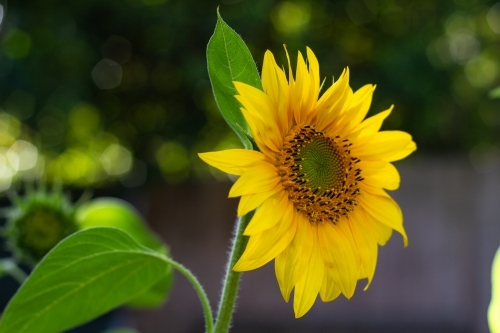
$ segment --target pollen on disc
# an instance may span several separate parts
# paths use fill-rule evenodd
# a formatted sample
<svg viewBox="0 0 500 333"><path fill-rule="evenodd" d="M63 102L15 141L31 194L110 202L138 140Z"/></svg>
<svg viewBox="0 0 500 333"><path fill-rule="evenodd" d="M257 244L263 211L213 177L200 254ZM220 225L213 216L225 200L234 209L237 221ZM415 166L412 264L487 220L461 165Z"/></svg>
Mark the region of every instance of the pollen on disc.
<svg viewBox="0 0 500 333"><path fill-rule="evenodd" d="M328 221L336 223L342 215L347 215L357 204L356 198L360 192L358 182L363 180L360 169L355 166L361 160L351 155L349 140L338 137L330 137L319 131L315 130L313 126L306 126L302 127L294 127L285 138L283 148L278 155L277 162L278 173L281 177L281 181L297 211L306 214L310 222L314 223Z"/></svg>

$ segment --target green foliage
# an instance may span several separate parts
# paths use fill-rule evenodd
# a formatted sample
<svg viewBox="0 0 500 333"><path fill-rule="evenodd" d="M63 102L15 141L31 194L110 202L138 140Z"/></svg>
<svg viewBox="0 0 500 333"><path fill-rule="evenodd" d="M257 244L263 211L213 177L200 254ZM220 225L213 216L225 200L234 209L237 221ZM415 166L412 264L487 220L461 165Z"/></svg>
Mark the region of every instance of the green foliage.
<svg viewBox="0 0 500 333"><path fill-rule="evenodd" d="M56 333L84 323L139 296L161 280L165 275L170 273L164 256L139 244L130 236L119 229L106 227L98 227L79 231L63 240L42 260L9 303L0 322L0 333Z"/></svg>
<svg viewBox="0 0 500 333"><path fill-rule="evenodd" d="M491 302L489 306L488 313L488 321L490 329L490 333L500 333L500 247L495 256L492 266L492 293Z"/></svg>
<svg viewBox="0 0 500 333"><path fill-rule="evenodd" d="M146 223L132 205L125 201L115 198L98 198L93 200L79 208L77 212L77 219L83 229L88 228L101 226L116 227L126 232L140 244L168 256L168 250L155 233L147 227ZM148 290L129 302L128 305L135 307L156 307L164 303L173 282L172 267L168 266L166 275Z"/></svg>
<svg viewBox="0 0 500 333"><path fill-rule="evenodd" d="M166 274L155 284L150 288L125 304L126 306L136 308L155 308L161 306L166 300L169 295L174 280L173 271L172 267L168 265Z"/></svg>
<svg viewBox="0 0 500 333"><path fill-rule="evenodd" d="M235 132L241 140L246 149L252 149L252 144L248 137L252 137L248 126L240 110L240 104L234 97L237 93L232 81L243 82L258 88L262 89L260 78L254 61L246 45L237 33L226 24L218 12L217 22L214 34L210 40L207 47L208 72L210 77L215 98L221 113L229 125Z"/></svg>

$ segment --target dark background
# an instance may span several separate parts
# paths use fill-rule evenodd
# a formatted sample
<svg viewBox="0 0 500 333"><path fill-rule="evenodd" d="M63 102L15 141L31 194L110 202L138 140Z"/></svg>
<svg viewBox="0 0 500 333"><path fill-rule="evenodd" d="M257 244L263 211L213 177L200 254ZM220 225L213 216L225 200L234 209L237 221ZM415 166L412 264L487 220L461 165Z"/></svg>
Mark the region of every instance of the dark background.
<svg viewBox="0 0 500 333"><path fill-rule="evenodd" d="M377 84L371 115L396 105L383 129L402 129L412 134L419 150L405 162L397 164L402 174L402 189L394 194L404 210L411 247L403 250L397 235L381 252L375 280L367 292L358 291L352 300L318 305L302 320L293 319L291 305L282 302L271 265L245 275L234 332L298 332L321 331L344 332L486 332L486 307L489 300L489 267L500 238L498 203L500 199L500 99L489 98L488 93L500 84L500 3L485 0L423 1L384 0L314 1L222 0L167 0L1 1L0 41L0 190L4 192L16 184L44 179L59 180L72 189L95 188L97 195L117 195L134 203L170 245L174 256L193 270L206 286L214 306L217 300L237 201L225 199L230 185L228 177L201 163L196 153L241 146L216 109L206 68L205 47L215 27L217 6L224 20L244 38L260 70L265 49L273 51L279 64L287 65L283 44L287 46L294 64L297 52L311 46L319 61L321 74L328 85L348 65L351 71L351 86L356 89L367 83ZM158 311L130 313L130 321L145 332L201 332L202 316L194 294L180 276L170 302Z"/></svg>

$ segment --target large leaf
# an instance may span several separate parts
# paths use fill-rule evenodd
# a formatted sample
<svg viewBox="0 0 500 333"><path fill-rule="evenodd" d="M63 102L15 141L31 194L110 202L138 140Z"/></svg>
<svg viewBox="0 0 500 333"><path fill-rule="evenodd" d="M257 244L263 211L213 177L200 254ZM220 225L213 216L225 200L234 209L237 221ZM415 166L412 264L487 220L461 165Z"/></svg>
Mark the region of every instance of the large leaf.
<svg viewBox="0 0 500 333"><path fill-rule="evenodd" d="M148 290L166 274L169 266L162 255L137 243L132 237L117 228L98 227L79 231L69 236L52 249L37 266L9 303L0 322L0 333L57 333L84 323L127 302Z"/></svg>
<svg viewBox="0 0 500 333"><path fill-rule="evenodd" d="M500 246L494 258L492 266L492 293L491 302L489 306L488 313L488 320L490 328L490 333L500 333Z"/></svg>
<svg viewBox="0 0 500 333"><path fill-rule="evenodd" d="M136 308L153 308L158 307L165 303L166 300L170 293L171 288L174 280L173 270L170 265L167 270L166 275L150 288L141 294L137 297L131 300L124 305Z"/></svg>
<svg viewBox="0 0 500 333"><path fill-rule="evenodd" d="M110 197L101 197L93 200L79 208L77 212L77 218L82 228L101 226L117 227L125 231L141 244L168 256L168 250L161 242L159 238L147 225L135 208L126 201ZM158 307L164 303L169 293L173 280L173 275L171 267L165 276L148 290L126 304L135 307Z"/></svg>
<svg viewBox="0 0 500 333"><path fill-rule="evenodd" d="M218 16L215 31L208 44L207 51L208 71L216 101L221 113L229 125L235 132L242 141L245 148L252 149L252 145L249 139L251 135L249 128L240 110L240 104L234 97L237 93L232 81L239 81L253 86L262 89L260 78L254 61L246 45L237 33L226 24L222 19L218 12Z"/></svg>
<svg viewBox="0 0 500 333"><path fill-rule="evenodd" d="M149 229L147 225L135 208L126 201L110 197L102 197L90 201L77 209L77 219L82 228L87 228L101 226L117 227L125 231L141 244L154 250L160 250L163 246L159 238L153 231Z"/></svg>

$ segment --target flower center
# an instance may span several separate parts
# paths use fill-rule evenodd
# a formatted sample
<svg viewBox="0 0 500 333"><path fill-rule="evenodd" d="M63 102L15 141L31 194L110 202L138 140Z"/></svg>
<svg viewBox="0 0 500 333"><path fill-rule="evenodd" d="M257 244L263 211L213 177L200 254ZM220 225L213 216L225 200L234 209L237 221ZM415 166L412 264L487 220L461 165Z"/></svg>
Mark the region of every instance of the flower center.
<svg viewBox="0 0 500 333"><path fill-rule="evenodd" d="M359 158L351 156L350 148L352 144L346 139L341 140L339 136L332 138L327 136L322 132L316 131L312 125L302 127L294 127L284 139L283 149L277 155L277 166L281 181L297 211L305 213L311 223L328 221L335 223L344 215L353 210L357 203L356 197L361 193L357 182L364 180L361 176L361 169L355 168L355 164L360 162Z"/></svg>

